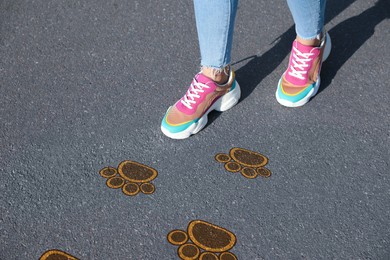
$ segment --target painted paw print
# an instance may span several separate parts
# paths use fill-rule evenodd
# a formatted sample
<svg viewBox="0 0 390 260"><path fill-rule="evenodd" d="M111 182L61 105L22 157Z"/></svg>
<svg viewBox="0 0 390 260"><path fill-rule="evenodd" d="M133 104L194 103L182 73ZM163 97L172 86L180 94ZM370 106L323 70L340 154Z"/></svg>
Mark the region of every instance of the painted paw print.
<svg viewBox="0 0 390 260"><path fill-rule="evenodd" d="M77 258L62 251L58 250L48 250L41 256L39 260L78 260Z"/></svg>
<svg viewBox="0 0 390 260"><path fill-rule="evenodd" d="M158 173L155 169L137 162L126 160L119 164L118 169L111 167L106 167L100 170L100 175L107 179L106 184L109 188L117 189L121 188L124 194L129 196L133 196L137 195L140 191L145 194L152 194L155 190L155 186L150 182L157 177Z"/></svg>
<svg viewBox="0 0 390 260"><path fill-rule="evenodd" d="M223 163L226 170L230 172L240 172L244 177L252 179L258 176L267 177L271 176L270 170L264 167L268 162L268 158L263 155L259 153L241 148L232 148L228 154L220 153L215 156L215 159L219 162Z"/></svg>
<svg viewBox="0 0 390 260"><path fill-rule="evenodd" d="M235 260L238 258L228 250L232 249L236 242L236 236L231 232L219 226L200 220L195 220L190 222L187 228L187 232L180 230L173 230L168 234L167 238L170 243L179 247L177 252L180 259L187 260Z"/></svg>

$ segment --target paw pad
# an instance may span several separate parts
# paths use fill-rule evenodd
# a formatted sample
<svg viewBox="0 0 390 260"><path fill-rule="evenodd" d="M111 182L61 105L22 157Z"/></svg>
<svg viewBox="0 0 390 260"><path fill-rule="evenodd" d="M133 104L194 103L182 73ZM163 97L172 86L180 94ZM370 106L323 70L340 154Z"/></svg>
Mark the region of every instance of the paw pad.
<svg viewBox="0 0 390 260"><path fill-rule="evenodd" d="M268 158L263 155L259 153L241 148L232 148L228 154L220 153L215 156L216 161L223 163L226 170L234 173L239 172L245 177L251 179L256 178L257 176L268 177L272 176L270 170L264 167L268 162Z"/></svg>
<svg viewBox="0 0 390 260"><path fill-rule="evenodd" d="M173 230L167 235L167 239L170 243L179 247L177 252L180 259L188 260L192 259L207 260L222 260L237 259L237 257L228 250L232 249L236 242L236 238L234 234L226 229L210 223L200 220L195 220L190 222L187 228L187 232L180 230Z"/></svg>
<svg viewBox="0 0 390 260"><path fill-rule="evenodd" d="M145 194L152 194L155 190L155 186L150 182L157 177L158 173L156 170L150 167L134 161L126 160L119 164L117 169L109 166L102 169L99 172L101 176L107 179L106 184L109 188L117 189L121 188L124 194L130 196L134 196L141 192Z"/></svg>

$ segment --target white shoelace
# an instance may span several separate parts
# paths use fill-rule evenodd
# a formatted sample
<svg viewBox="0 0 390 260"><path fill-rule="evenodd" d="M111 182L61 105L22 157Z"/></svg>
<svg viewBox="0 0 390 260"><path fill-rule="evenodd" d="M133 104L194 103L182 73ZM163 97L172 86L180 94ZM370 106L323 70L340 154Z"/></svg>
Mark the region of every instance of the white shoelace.
<svg viewBox="0 0 390 260"><path fill-rule="evenodd" d="M198 82L194 79L191 85L186 94L181 101L181 103L189 109L193 109L192 105L197 103L196 99L199 99L200 97L199 93L203 93L204 91L203 87L204 88L210 88L208 85Z"/></svg>
<svg viewBox="0 0 390 260"><path fill-rule="evenodd" d="M306 78L302 75L307 73L307 72L306 68L309 66L308 62L309 62L313 59L309 57L315 54L313 53L302 53L295 47L292 48L294 49L292 61L293 65L291 65L291 71L288 72L290 76L292 76L298 78L302 80Z"/></svg>

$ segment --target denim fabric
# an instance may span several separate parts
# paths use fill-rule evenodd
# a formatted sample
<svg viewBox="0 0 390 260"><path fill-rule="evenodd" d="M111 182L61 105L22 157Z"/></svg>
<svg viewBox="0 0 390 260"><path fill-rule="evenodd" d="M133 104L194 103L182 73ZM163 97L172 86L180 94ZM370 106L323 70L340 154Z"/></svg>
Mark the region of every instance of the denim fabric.
<svg viewBox="0 0 390 260"><path fill-rule="evenodd" d="M324 24L324 16L325 10L326 0L287 0L287 2L295 23L295 29L298 36L303 39L313 39L322 32Z"/></svg>
<svg viewBox="0 0 390 260"><path fill-rule="evenodd" d="M231 63L231 50L233 38L233 32L238 0L194 0L194 5L196 22L201 58L201 65L204 67L210 67L220 69ZM314 39L323 29L324 19L324 15L326 0L287 0L289 7L295 23L297 35L304 39ZM261 17L258 22L260 22Z"/></svg>
<svg viewBox="0 0 390 260"><path fill-rule="evenodd" d="M233 32L238 0L194 0L196 23L198 33L198 37L201 55L201 65L207 67L222 68L229 64L231 60L231 49L233 37Z"/></svg>

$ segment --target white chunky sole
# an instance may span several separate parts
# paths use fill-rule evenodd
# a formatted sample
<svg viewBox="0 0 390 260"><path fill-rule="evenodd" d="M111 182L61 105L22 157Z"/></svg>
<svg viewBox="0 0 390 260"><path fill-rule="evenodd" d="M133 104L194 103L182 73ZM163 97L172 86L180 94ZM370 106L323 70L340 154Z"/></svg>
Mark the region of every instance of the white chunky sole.
<svg viewBox="0 0 390 260"><path fill-rule="evenodd" d="M208 115L211 111L215 110L221 112L223 112L231 108L238 103L241 96L241 92L240 87L237 81L235 83L235 88L231 91L219 98L205 113L196 123L194 123L182 132L174 133L170 132L161 125L161 131L167 136L173 139L183 139L187 138L192 135L197 133L207 125L208 119Z"/></svg>

